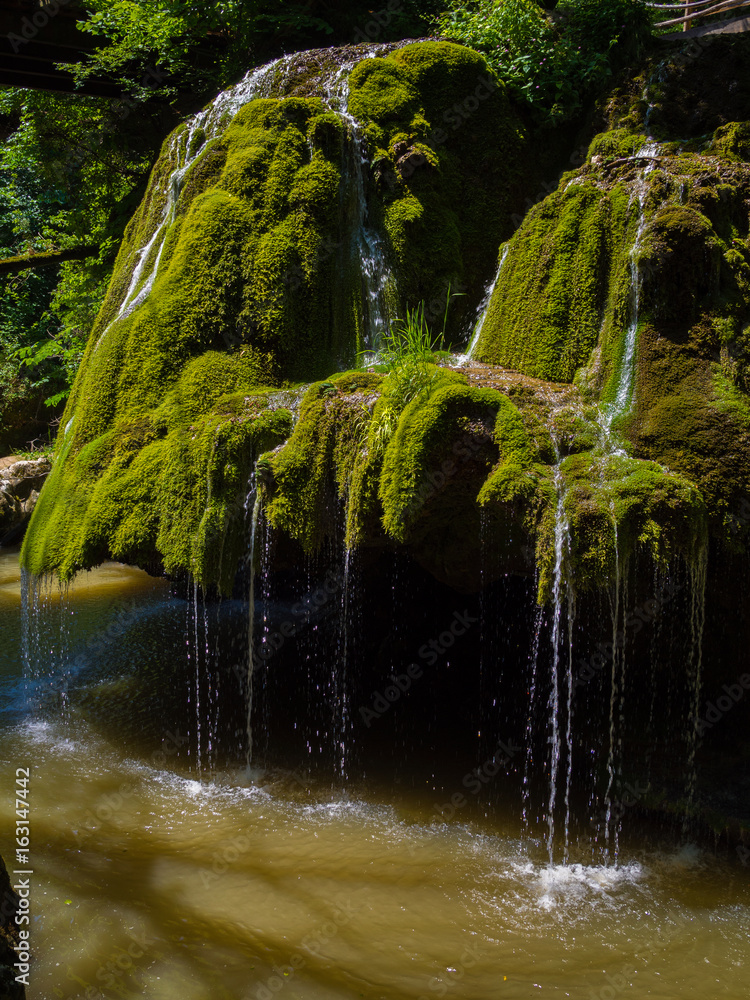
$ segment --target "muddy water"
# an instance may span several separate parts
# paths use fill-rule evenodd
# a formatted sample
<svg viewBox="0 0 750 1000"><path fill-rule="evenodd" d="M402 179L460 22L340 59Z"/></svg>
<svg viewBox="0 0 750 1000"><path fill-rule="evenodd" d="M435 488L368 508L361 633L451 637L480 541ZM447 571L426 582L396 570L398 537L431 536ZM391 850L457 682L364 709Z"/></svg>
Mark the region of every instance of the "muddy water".
<svg viewBox="0 0 750 1000"><path fill-rule="evenodd" d="M442 996L459 1000L545 997L744 998L748 995L750 951L750 869L732 865L695 846L629 842L615 868L592 864L588 850L572 845L570 864L549 866L544 842L524 841L512 826L438 823L422 806L403 798L392 800L365 786L335 792L277 771L253 771L218 761L211 782L196 780L195 762L183 753L192 723L174 724L154 656L184 657L185 606L163 584L126 567L109 566L80 580L52 614L54 628L36 631L36 645L49 655L50 671L23 679L22 611L16 558L0 556L2 723L0 794L4 856L11 856L14 770L31 767L33 961L29 999L147 997L156 1000L247 1000L251 998L407 1000ZM63 688L54 679L59 641L81 650ZM152 708L132 678L139 672L153 678ZM117 711L86 711L93 691Z"/></svg>

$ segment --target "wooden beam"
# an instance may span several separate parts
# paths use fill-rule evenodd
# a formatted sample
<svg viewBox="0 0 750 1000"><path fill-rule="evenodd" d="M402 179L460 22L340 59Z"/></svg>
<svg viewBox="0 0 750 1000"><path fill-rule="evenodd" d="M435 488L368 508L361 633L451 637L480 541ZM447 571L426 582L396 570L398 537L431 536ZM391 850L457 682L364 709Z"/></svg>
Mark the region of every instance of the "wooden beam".
<svg viewBox="0 0 750 1000"><path fill-rule="evenodd" d="M684 17L671 19L654 24L654 28L662 28L682 24L683 30L687 29L688 24L694 21L706 16L738 10L748 7L750 0L724 0L724 2L717 4L711 6L698 12L689 14Z"/></svg>

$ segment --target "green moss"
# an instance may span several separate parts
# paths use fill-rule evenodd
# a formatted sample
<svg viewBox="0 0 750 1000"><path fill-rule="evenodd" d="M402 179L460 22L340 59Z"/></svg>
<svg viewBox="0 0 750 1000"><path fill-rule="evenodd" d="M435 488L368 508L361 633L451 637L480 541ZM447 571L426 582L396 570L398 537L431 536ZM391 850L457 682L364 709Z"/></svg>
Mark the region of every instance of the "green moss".
<svg viewBox="0 0 750 1000"><path fill-rule="evenodd" d="M645 135L634 133L625 128L617 128L597 135L592 141L588 150L587 157L590 161L593 157L600 157L606 162L634 156L637 152L650 142L649 138Z"/></svg>
<svg viewBox="0 0 750 1000"><path fill-rule="evenodd" d="M741 122L735 122L719 127L714 133L708 150L713 154L721 156L733 161L750 161L750 122L745 121Z"/></svg>
<svg viewBox="0 0 750 1000"><path fill-rule="evenodd" d="M508 398L502 397L495 422L494 435L500 451L500 460L486 480L478 496L478 503L489 510L503 508L531 539L538 537L547 511L554 509L554 495L551 469L543 463L537 446L528 433L520 412ZM543 545L540 541L538 547L541 554Z"/></svg>
<svg viewBox="0 0 750 1000"><path fill-rule="evenodd" d="M620 236L620 227L613 225L614 208L608 196L592 183L583 180L560 189L531 211L511 243L475 351L477 359L517 370L529 375L565 382L572 381L576 370L587 361L597 342L607 302L615 232Z"/></svg>
<svg viewBox="0 0 750 1000"><path fill-rule="evenodd" d="M126 235L105 306L95 326L64 419L73 424L62 442L44 502L29 531L23 559L34 572L57 571L63 578L112 554L151 566L161 564L171 573L191 572L204 584L215 582L226 588L239 543L233 532L258 441L260 416L242 410L253 388L324 371L356 351L362 290L356 261L348 259L340 233L346 222L339 209L344 127L315 99L256 100L239 111L220 138L204 143L198 135L190 152L197 157L186 174L168 233L162 224L168 175L185 160L185 132L166 143L143 203ZM123 318L116 318L119 305L142 287L158 257L159 267L148 299ZM140 251L161 227L166 238L154 241L138 284L131 282ZM148 426L149 433L134 451L123 444L133 426ZM213 475L211 455L224 457L221 476ZM235 395L227 413L215 412L222 398ZM228 523L226 542L219 544L219 531ZM102 460L89 461L90 449Z"/></svg>
<svg viewBox="0 0 750 1000"><path fill-rule="evenodd" d="M358 454L363 444L370 413L367 404L372 398L372 389L380 380L378 376L357 372L344 375L337 380L316 383L305 394L293 434L282 450L267 459L266 467L271 485L266 485L266 515L270 524L297 540L307 552L317 549L325 537L337 537L343 530L342 506Z"/></svg>
<svg viewBox="0 0 750 1000"><path fill-rule="evenodd" d="M581 591L606 585L615 577L617 566L622 568L636 550L646 551L655 563L663 565L682 555L689 564L696 564L705 545L707 534L706 510L702 496L692 483L654 463L615 455L599 458L588 455L577 455L566 459L561 466L564 485L564 510L570 529L571 547L569 572L576 588Z"/></svg>
<svg viewBox="0 0 750 1000"><path fill-rule="evenodd" d="M32 521L22 554L26 567L66 577L110 555L229 589L243 548L248 483L256 457L270 523L312 552L328 537L352 545L405 544L438 574L461 546L477 547L480 512L493 547L523 561L525 542L535 541L541 597L551 592L556 509L561 498L571 534L569 573L579 591L605 585L636 550L656 561L702 558L707 526L737 542L734 524L750 479L750 260L745 122L716 122L697 135L669 123L659 94L654 113L671 140L646 172L634 155L645 141L642 80L606 105L612 128L592 140L587 163L529 213L508 248L475 357L529 375L585 387L586 411L573 404L572 389L561 408L523 381L507 396L424 362L399 370L330 372L351 364L362 341L363 292L355 230L360 218L342 183L358 165L346 123L311 96L255 100L240 110L217 139L195 135L175 214L163 224L166 182L186 154L187 131L165 146L144 201L126 234L112 283L64 418L55 466ZM363 62L351 73L349 110L364 127L373 163L367 222L382 234L396 276L393 311L424 301L430 316L442 320L448 286L468 293L450 312L455 331L462 327L500 244L510 236L509 213L523 183L524 130L481 56L451 43L420 42ZM604 454L594 407L615 399L636 302L638 307L632 405L617 416L624 454ZM115 318L127 294L145 285L130 286L139 253L164 224L144 264L160 259L151 296L127 316ZM312 379L296 423L271 395L273 386ZM298 72L309 93L320 70L312 60Z"/></svg>
<svg viewBox="0 0 750 1000"><path fill-rule="evenodd" d="M720 244L708 219L692 207L668 204L658 210L649 224L643 243L640 258L641 266L648 270L649 279L644 288L643 305L653 318L663 318L672 323L676 321L690 322L696 319L699 302L716 293L719 278Z"/></svg>
<svg viewBox="0 0 750 1000"><path fill-rule="evenodd" d="M234 413L208 413L189 426L178 426L164 434L148 417L135 422L121 421L110 431L72 456L67 445L58 457L39 506L45 530L28 533L22 557L30 571L42 574L52 565L63 580L109 556L179 576L189 572L201 586L218 585L225 593L230 590L245 543L245 496L250 475L259 452L282 442L291 432L292 418L288 411L267 409L268 397L248 396L242 414L231 396L216 400L215 407L221 411L232 400Z"/></svg>
<svg viewBox="0 0 750 1000"><path fill-rule="evenodd" d="M363 122L373 121L383 128L389 125L400 126L411 124L421 105L419 93L408 71L400 66L391 58L364 60L354 69L350 78L351 95L349 102L349 112Z"/></svg>
<svg viewBox="0 0 750 1000"><path fill-rule="evenodd" d="M184 180L177 209L179 215L185 214L196 197L216 185L220 178L227 162L228 151L224 142L220 140L213 140L190 168Z"/></svg>
<svg viewBox="0 0 750 1000"><path fill-rule="evenodd" d="M401 415L395 431L385 451L379 485L379 496L383 511L383 526L389 535L399 541L404 541L417 518L424 514L426 502L439 490L440 483L435 480L434 472L446 479L456 474L456 468L466 456L453 449L456 436L474 421L480 423L491 415L493 422L497 411L504 406L512 406L500 393L489 389L475 389L452 379L437 378L428 393L419 396L408 405ZM522 424L511 431L526 439Z"/></svg>
<svg viewBox="0 0 750 1000"><path fill-rule="evenodd" d="M342 156L345 145L345 129L344 124L339 116L332 112L328 111L315 116L310 120L307 131L307 139L313 148L322 152L327 159L334 160Z"/></svg>
<svg viewBox="0 0 750 1000"><path fill-rule="evenodd" d="M509 231L513 197L521 179L524 130L511 108L503 85L493 78L484 58L466 48L446 42L419 42L399 49L384 58L364 60L351 73L349 110L363 125L374 147L376 196L371 203L372 218L384 229L397 280L402 309L422 302L435 303L435 315L442 317L448 283L468 294L452 308L451 333L457 334L466 321L472 303L480 298L488 261Z"/></svg>

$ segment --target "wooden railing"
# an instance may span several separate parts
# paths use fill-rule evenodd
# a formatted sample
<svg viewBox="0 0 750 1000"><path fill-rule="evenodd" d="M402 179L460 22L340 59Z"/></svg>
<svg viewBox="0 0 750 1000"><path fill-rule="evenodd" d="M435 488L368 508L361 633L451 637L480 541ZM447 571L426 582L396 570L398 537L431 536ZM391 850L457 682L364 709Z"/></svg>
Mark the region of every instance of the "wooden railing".
<svg viewBox="0 0 750 1000"><path fill-rule="evenodd" d="M665 11L683 11L683 16L670 19L656 23L654 28L664 28L681 25L685 31L695 22L702 18L744 9L750 10L750 0L725 0L717 3L717 0L693 0L693 2L673 3L665 3L647 2L646 6Z"/></svg>

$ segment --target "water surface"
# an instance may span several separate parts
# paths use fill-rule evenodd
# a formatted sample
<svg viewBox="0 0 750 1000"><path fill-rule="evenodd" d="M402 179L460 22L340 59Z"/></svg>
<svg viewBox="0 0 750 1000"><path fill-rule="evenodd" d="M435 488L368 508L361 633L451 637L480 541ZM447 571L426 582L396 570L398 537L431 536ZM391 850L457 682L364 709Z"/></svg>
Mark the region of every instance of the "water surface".
<svg viewBox="0 0 750 1000"><path fill-rule="evenodd" d="M524 839L510 821L440 823L425 804L403 793L395 799L366 784L335 789L277 769L248 769L216 753L209 781L185 747L195 746L195 691L179 689L167 663L191 655L184 637L188 603L172 595L167 585L126 567L109 565L76 581L65 599L50 593L40 622L30 621L35 677L23 679L22 607L16 554L0 555L0 609L2 625L2 747L0 772L3 854L10 856L15 768L31 767L33 967L29 999L147 997L153 1000L247 1000L278 995L301 1000L407 1000L443 996L464 1000L537 997L746 998L750 952L750 871L690 844L627 841L616 866L594 863L588 845L573 845L570 864L549 866L544 842ZM243 611L229 602L223 614L235 616ZM38 667L48 649L49 673Z"/></svg>

